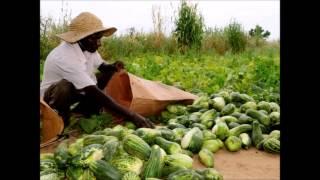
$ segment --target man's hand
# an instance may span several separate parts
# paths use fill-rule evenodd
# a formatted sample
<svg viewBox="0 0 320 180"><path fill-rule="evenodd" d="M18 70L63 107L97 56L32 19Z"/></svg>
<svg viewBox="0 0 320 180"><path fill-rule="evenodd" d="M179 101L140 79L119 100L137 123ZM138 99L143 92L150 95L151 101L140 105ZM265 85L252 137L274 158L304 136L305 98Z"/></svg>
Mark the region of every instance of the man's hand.
<svg viewBox="0 0 320 180"><path fill-rule="evenodd" d="M116 67L117 71L118 72L123 69L124 69L124 63L122 61L118 60L112 64Z"/></svg>
<svg viewBox="0 0 320 180"><path fill-rule="evenodd" d="M139 127L154 128L155 128L154 124L149 120L136 113L135 113L132 118L131 121L132 119L133 123Z"/></svg>

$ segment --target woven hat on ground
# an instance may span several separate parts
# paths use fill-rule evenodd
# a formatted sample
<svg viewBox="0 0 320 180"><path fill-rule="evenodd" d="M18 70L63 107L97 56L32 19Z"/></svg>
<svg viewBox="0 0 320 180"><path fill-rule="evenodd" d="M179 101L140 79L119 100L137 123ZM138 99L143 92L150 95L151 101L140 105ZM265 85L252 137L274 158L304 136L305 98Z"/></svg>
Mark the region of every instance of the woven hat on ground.
<svg viewBox="0 0 320 180"><path fill-rule="evenodd" d="M117 29L114 27L104 27L101 20L96 16L94 14L87 12L83 12L73 19L68 27L68 31L64 33L56 35L58 36L58 37L67 42L72 43L76 42L88 36L98 32L103 32L104 37L105 36L109 36L113 34Z"/></svg>

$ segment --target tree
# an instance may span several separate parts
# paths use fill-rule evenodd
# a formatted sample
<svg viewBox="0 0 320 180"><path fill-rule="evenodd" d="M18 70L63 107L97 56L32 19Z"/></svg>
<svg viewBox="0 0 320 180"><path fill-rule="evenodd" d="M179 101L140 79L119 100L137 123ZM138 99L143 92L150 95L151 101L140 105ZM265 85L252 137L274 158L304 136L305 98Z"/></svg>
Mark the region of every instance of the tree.
<svg viewBox="0 0 320 180"><path fill-rule="evenodd" d="M269 31L265 31L261 26L257 25L256 25L254 29L252 29L249 31L249 35L252 37L264 38L268 38L271 33Z"/></svg>
<svg viewBox="0 0 320 180"><path fill-rule="evenodd" d="M250 29L249 34L251 37L255 39L256 46L259 46L261 43L262 42L269 37L271 33L267 30L266 32L261 26L257 25L256 25L254 29Z"/></svg>

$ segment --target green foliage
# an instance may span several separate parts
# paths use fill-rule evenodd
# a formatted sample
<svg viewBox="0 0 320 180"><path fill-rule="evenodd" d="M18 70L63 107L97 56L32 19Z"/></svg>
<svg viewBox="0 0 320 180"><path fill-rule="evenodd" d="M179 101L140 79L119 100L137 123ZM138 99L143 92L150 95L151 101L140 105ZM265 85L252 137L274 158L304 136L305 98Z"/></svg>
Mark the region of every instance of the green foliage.
<svg viewBox="0 0 320 180"><path fill-rule="evenodd" d="M99 50L100 53L104 59L116 59L124 57L133 56L139 56L143 54L152 52L154 54L174 54L178 52L177 44L175 40L172 36L167 37L162 34L153 33L140 33L135 31L130 34L109 37L101 40L103 41L102 46Z"/></svg>
<svg viewBox="0 0 320 180"><path fill-rule="evenodd" d="M194 5L188 5L186 1L182 0L178 12L179 10L178 16L175 20L175 26L174 34L177 39L178 44L182 51L183 52L184 52L188 49L194 47L198 50L201 46L201 42L203 37L203 31L204 25L202 16L197 14L197 4L193 6Z"/></svg>
<svg viewBox="0 0 320 180"><path fill-rule="evenodd" d="M266 32L261 26L257 25L256 25L254 29L250 29L249 34L251 37L267 38L268 38L271 33L267 30Z"/></svg>
<svg viewBox="0 0 320 180"><path fill-rule="evenodd" d="M271 42L266 41L264 46L258 46L254 43L246 47L246 36L239 23L233 22L226 27L222 28L213 28L207 27L202 34L202 17L196 14L196 6L189 6L184 1L186 9L184 13L190 13L195 16L184 16L195 22L184 26L189 29L197 25L198 26L197 33L192 32L193 40L187 40L184 42L193 42L197 39L202 42L200 48L189 48L181 53L181 47L176 40L177 33L170 34L169 36L165 36L162 32L161 18L159 14L155 14L155 18L154 22L155 28L154 32L148 33L139 32L133 28L129 29L128 33L118 36L115 35L107 38L102 38L102 47L98 50L104 60L112 61L119 59L124 61L127 71L143 78L156 81L175 86L186 91L194 93L201 92L209 94L215 93L222 89L232 90L247 94L258 100L273 101L279 103L280 69L280 53L279 40ZM41 17L40 48L40 80L42 76L44 60L50 51L59 44L60 40L55 37L55 34L65 31L67 27L68 18L65 18L64 23L55 23L52 19ZM183 33L182 28L179 32ZM252 41L253 37L248 40Z"/></svg>
<svg viewBox="0 0 320 180"><path fill-rule="evenodd" d="M265 31L261 26L257 25L256 25L254 29L250 29L249 33L250 37L254 40L255 44L255 46L261 46L264 42L265 44L265 39L267 39L270 35L271 33L269 31Z"/></svg>
<svg viewBox="0 0 320 180"><path fill-rule="evenodd" d="M225 28L226 38L227 36L227 41L233 53L236 53L241 52L245 50L247 41L246 36L242 27L241 24L235 21L233 21Z"/></svg>
<svg viewBox="0 0 320 180"><path fill-rule="evenodd" d="M240 54L233 54L227 53L223 56L218 55L189 53L184 55L178 54L157 54L148 52L140 54L125 56L121 58L125 63L127 71L140 77L147 79L161 82L169 85L173 85L190 92L200 91L211 94L222 89L228 89L248 94L257 100L262 100L279 102L280 84L280 56L278 51L266 47L258 51L247 51Z"/></svg>
<svg viewBox="0 0 320 180"><path fill-rule="evenodd" d="M219 28L215 27L214 29L210 27L207 27L205 33L204 31L204 35L202 43L202 47L201 51L207 53L216 53L220 55L224 55L230 48L228 42L227 43L227 38L224 32L223 28Z"/></svg>
<svg viewBox="0 0 320 180"><path fill-rule="evenodd" d="M43 61L40 61L40 80L42 80L43 73L44 63Z"/></svg>
<svg viewBox="0 0 320 180"><path fill-rule="evenodd" d="M92 133L92 132L104 129L107 125L110 125L112 121L112 117L111 114L105 113L103 113L99 115L93 115L89 118L81 118L79 121L79 125L82 130L87 133Z"/></svg>

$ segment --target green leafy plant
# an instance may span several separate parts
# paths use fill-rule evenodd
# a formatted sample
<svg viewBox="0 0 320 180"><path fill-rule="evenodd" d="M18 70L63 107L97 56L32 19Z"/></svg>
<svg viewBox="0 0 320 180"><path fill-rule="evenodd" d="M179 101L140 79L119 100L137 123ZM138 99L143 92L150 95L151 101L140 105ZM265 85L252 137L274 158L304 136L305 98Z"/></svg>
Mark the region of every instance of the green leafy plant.
<svg viewBox="0 0 320 180"><path fill-rule="evenodd" d="M194 47L198 50L201 46L201 42L203 37L204 30L202 29L204 28L203 17L197 13L197 4L193 6L194 5L188 5L186 1L182 0L181 5L179 9L178 17L175 21L175 26L174 35L176 38L179 46L182 51L183 52L184 52L188 49Z"/></svg>
<svg viewBox="0 0 320 180"><path fill-rule="evenodd" d="M245 50L247 41L246 36L242 27L241 24L234 20L225 28L225 32L227 39L227 41L233 53L236 53L241 52Z"/></svg>

